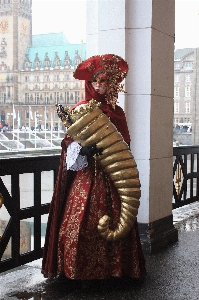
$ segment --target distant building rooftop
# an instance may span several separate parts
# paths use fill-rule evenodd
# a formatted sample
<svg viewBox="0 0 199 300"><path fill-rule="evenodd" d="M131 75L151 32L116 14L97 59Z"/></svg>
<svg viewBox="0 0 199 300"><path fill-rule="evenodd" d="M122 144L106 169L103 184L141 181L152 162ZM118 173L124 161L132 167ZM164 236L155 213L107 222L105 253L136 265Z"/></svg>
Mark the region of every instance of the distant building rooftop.
<svg viewBox="0 0 199 300"><path fill-rule="evenodd" d="M41 68L43 68L44 62L46 55L47 54L51 62L51 66L53 67L53 62L56 54L61 60L61 67L63 67L66 50L71 60L71 65L74 66L74 61L76 53L77 53L81 56L82 60L86 60L86 43L74 44L70 44L63 33L63 32L59 33L55 33L43 34L33 35L32 38L32 46L28 47L27 48L26 53L28 57L32 64L32 70L36 54L41 62Z"/></svg>
<svg viewBox="0 0 199 300"><path fill-rule="evenodd" d="M32 38L32 46L51 46L58 45L69 44L69 43L65 36L63 32L59 32L61 33L55 33L41 34L33 35Z"/></svg>
<svg viewBox="0 0 199 300"><path fill-rule="evenodd" d="M195 50L195 48L186 48L182 49L177 49L174 53L174 59L175 61L180 60Z"/></svg>

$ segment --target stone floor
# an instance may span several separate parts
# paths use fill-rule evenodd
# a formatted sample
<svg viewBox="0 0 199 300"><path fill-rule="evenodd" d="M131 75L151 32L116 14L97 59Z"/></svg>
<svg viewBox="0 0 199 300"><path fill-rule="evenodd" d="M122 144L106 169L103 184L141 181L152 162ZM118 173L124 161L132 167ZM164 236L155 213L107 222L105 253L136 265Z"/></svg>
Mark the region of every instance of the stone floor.
<svg viewBox="0 0 199 300"><path fill-rule="evenodd" d="M50 280L44 279L41 273L41 260L35 261L0 275L0 300L14 300L18 299L25 300L74 300L131 300L195 300L199 299L199 202L192 205L177 209L173 211L174 223L179 232L179 241L164 250L155 254L146 256L147 275L144 282L135 282L131 280L118 280L96 281L89 287L86 286L82 287L81 283L77 281L71 281L61 278Z"/></svg>

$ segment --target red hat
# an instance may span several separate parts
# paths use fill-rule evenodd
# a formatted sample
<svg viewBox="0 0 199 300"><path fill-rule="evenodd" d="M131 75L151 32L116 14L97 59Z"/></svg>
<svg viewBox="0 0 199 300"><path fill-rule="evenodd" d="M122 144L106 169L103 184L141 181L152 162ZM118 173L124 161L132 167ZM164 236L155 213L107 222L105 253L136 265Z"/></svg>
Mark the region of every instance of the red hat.
<svg viewBox="0 0 199 300"><path fill-rule="evenodd" d="M106 73L110 80L118 81L116 82L119 83L123 81L123 79L127 76L128 70L128 65L126 61L122 58L114 54L103 54L105 55L101 55L93 56L84 61L77 66L77 68L73 74L74 78L81 80L92 81L95 77L97 75L100 73Z"/></svg>

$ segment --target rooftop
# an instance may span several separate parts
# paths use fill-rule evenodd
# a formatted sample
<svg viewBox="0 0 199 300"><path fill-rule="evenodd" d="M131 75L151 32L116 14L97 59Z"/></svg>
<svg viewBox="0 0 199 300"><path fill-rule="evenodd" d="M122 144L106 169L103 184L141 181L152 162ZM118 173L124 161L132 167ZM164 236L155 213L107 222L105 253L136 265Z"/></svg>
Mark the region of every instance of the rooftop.
<svg viewBox="0 0 199 300"><path fill-rule="evenodd" d="M32 38L32 46L49 46L58 45L69 44L69 43L65 36L63 32L59 32L61 33L55 33L41 34L33 35Z"/></svg>
<svg viewBox="0 0 199 300"><path fill-rule="evenodd" d="M174 60L177 61L175 60L180 60L191 53L196 49L194 48L185 48L181 49L177 49L174 53Z"/></svg>
<svg viewBox="0 0 199 300"><path fill-rule="evenodd" d="M29 59L32 63L32 68L33 70L34 61L37 55L41 63L41 68L43 68L45 56L47 55L50 60L52 65L56 54L61 60L61 65L63 68L64 60L67 51L67 53L71 60L71 65L74 66L74 61L76 53L77 53L82 57L82 61L86 59L86 43L72 44L70 44L63 33L59 33L55 33L43 34L33 35L32 38L32 46L28 47L27 46L26 55L27 53Z"/></svg>

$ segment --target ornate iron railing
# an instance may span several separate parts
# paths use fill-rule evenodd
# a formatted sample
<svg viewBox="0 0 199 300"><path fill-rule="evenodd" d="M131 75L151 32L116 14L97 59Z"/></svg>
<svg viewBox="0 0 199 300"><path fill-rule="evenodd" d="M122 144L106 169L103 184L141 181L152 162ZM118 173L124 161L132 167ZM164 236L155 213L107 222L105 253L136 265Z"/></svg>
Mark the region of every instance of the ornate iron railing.
<svg viewBox="0 0 199 300"><path fill-rule="evenodd" d="M173 150L174 163L173 164L173 199L172 203L173 209L192 203L199 200L199 146L181 146L179 147L174 147Z"/></svg>
<svg viewBox="0 0 199 300"><path fill-rule="evenodd" d="M10 218L6 221L4 226L3 220L0 220L1 224L1 232L3 227L3 231L0 237L0 273L19 266L42 257L41 236L42 229L41 226L41 215L48 214L49 208L49 199L45 199L47 203L41 204L41 174L45 171L52 171L54 175L53 184L54 185L58 170L60 155L41 155L36 157L30 156L21 157L16 155L16 158L0 158L0 176L8 175L11 177L10 192L2 180L3 177L0 178L0 192L3 197L5 207ZM20 200L20 175L25 173L33 173L33 205L28 207L20 208L21 204ZM34 217L33 228L30 228L24 220L27 220ZM29 245L27 252L22 250L27 243ZM5 252L10 250L10 254L5 259ZM23 206L28 206L29 199L24 199L27 204ZM26 226L26 230L27 236L24 232L24 226ZM29 240L33 238L33 242Z"/></svg>

